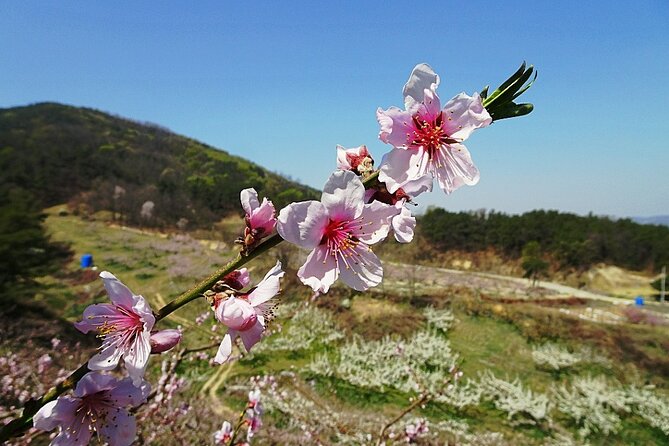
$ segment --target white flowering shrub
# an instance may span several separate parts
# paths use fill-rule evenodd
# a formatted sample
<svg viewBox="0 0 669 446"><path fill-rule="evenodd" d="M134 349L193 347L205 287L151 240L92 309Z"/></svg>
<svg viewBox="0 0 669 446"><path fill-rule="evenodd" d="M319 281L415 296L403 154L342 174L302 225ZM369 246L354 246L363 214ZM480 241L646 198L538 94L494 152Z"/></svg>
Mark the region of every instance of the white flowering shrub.
<svg viewBox="0 0 669 446"><path fill-rule="evenodd" d="M338 358L333 359L331 366L335 376L358 386L377 389L392 388L407 392L416 392L424 388L435 394L439 393L450 378L450 370L456 363L457 355L451 351L449 341L435 330L416 331L409 340L403 341L388 337L378 341L366 342L359 337L341 347Z"/></svg>
<svg viewBox="0 0 669 446"><path fill-rule="evenodd" d="M428 326L432 327L441 331L446 332L451 328L455 321L455 318L451 310L447 309L436 309L431 306L424 309L424 314L427 320Z"/></svg>
<svg viewBox="0 0 669 446"><path fill-rule="evenodd" d="M340 339L344 336L341 330L337 328L330 314L326 311L313 306L309 306L296 311L291 319L287 328L276 334L270 337L264 342L259 344L254 348L254 352L264 352L284 350L292 351L308 349L315 342L322 344L329 344Z"/></svg>
<svg viewBox="0 0 669 446"><path fill-rule="evenodd" d="M653 392L653 386L642 387L630 386L627 391L628 402L634 406L634 412L641 417L652 426L661 430L669 437L669 399L664 398Z"/></svg>
<svg viewBox="0 0 669 446"><path fill-rule="evenodd" d="M605 364L609 362L603 357L594 353L590 348L583 347L576 351L572 352L565 348L557 344L550 343L546 343L532 348L532 356L534 361L539 367L556 371L571 367L577 364L586 362L595 363L601 363Z"/></svg>
<svg viewBox="0 0 669 446"><path fill-rule="evenodd" d="M549 369L558 370L570 367L582 361L583 358L578 354L570 352L565 348L556 344L546 343L532 348L532 357L534 361L538 366Z"/></svg>
<svg viewBox="0 0 669 446"><path fill-rule="evenodd" d="M467 379L467 380L459 382L451 387L445 392L434 397L435 401L449 405L458 409L462 409L468 406L475 406L479 403L483 393L483 387L476 381Z"/></svg>
<svg viewBox="0 0 669 446"><path fill-rule="evenodd" d="M599 432L605 435L617 432L620 427L621 420L618 412L629 412L632 400L626 391L618 386L611 385L604 376L589 377L578 377L573 380L570 387L563 385L554 389L555 399L558 410L571 417L579 426L579 435L584 438L594 432Z"/></svg>
<svg viewBox="0 0 669 446"><path fill-rule="evenodd" d="M534 393L532 390L524 388L519 379L517 378L510 382L496 377L489 370L481 374L480 385L483 389L483 397L493 402L496 408L508 413L508 419L512 418L516 415L521 415L528 416L537 421L549 419L549 414L552 404L546 395ZM525 421L533 422L530 420L520 420Z"/></svg>

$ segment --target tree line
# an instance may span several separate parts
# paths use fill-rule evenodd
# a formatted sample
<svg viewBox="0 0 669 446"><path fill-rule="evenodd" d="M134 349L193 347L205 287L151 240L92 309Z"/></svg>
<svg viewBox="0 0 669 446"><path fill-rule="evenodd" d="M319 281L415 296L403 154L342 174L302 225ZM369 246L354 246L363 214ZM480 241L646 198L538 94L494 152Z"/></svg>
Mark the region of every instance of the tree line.
<svg viewBox="0 0 669 446"><path fill-rule="evenodd" d="M456 213L439 208L431 208L420 218L419 227L421 235L438 250L460 250L472 252L493 248L504 255L516 259L523 255L523 249L531 242L538 243L543 253L556 262L560 268L586 269L595 263L604 262L635 270L659 271L663 265L669 264L669 226L638 224L629 219L615 219L591 214L584 216L550 210L537 210L518 215L510 215L493 211L460 212Z"/></svg>

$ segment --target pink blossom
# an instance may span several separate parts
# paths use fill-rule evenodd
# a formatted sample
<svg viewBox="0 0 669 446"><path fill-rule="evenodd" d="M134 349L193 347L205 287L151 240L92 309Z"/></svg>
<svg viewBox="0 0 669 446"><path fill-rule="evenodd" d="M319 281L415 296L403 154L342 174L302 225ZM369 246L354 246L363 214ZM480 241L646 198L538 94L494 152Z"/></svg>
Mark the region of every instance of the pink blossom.
<svg viewBox="0 0 669 446"><path fill-rule="evenodd" d="M357 175L350 171L337 171L331 175L326 184L320 201L307 201L294 203L281 210L278 218L277 229L282 238L301 247L312 250L303 266L298 270L298 276L304 284L309 286L315 291L325 293L340 276L346 284L357 290L365 290L380 283L382 279L383 271L379 258L371 251L370 246L384 239L390 230L389 219L398 212L394 207L377 201L369 204L364 203L365 188Z"/></svg>
<svg viewBox="0 0 669 446"><path fill-rule="evenodd" d="M99 353L93 356L88 363L89 370L111 370L117 367L119 360L123 357L128 374L137 386L141 383L151 350L150 339L152 329L155 323L155 318L147 301L140 295L135 295L111 273L105 271L100 274L112 304L95 304L88 307L84 310L82 321L75 323L75 327L83 333L95 330L102 341Z"/></svg>
<svg viewBox="0 0 669 446"><path fill-rule="evenodd" d="M182 332L177 329L166 329L151 333L150 339L151 353L163 353L175 347L181 340L182 336Z"/></svg>
<svg viewBox="0 0 669 446"><path fill-rule="evenodd" d="M390 193L386 188L384 183L378 183L372 189L368 189L365 193L365 200L368 204L374 201L379 201L394 206L396 210L395 214L391 219L391 226L396 240L401 243L408 243L412 241L416 224L416 220L406 206L412 202L412 197L408 194L402 188L398 188L394 193Z"/></svg>
<svg viewBox="0 0 669 446"><path fill-rule="evenodd" d="M247 437L247 441L250 441L253 436L258 432L262 425L262 421L261 417L264 411L260 401L261 394L259 388L249 392L248 399L248 403L246 413L246 421L248 425Z"/></svg>
<svg viewBox="0 0 669 446"><path fill-rule="evenodd" d="M246 226L244 237L244 242L246 246L250 246L261 239L270 235L276 224L275 209L273 204L264 197L261 205L259 202L257 192L252 188L241 190L240 197L242 206L246 214L245 218Z"/></svg>
<svg viewBox="0 0 669 446"><path fill-rule="evenodd" d="M220 345L214 361L219 364L226 362L230 357L232 350L232 342L239 336L248 352L260 340L269 318L273 317L274 302L271 300L280 292L280 279L284 274L281 268L281 263L277 262L275 266L269 271L258 285L246 293L238 292L233 294L225 293L217 293L212 301L216 319L228 327L228 331L224 337Z"/></svg>
<svg viewBox="0 0 669 446"><path fill-rule="evenodd" d="M413 70L403 90L406 112L394 106L386 110L377 109L377 119L381 128L379 136L382 141L395 147L383 158L378 179L386 184L390 192L395 192L398 188L409 189L420 189L416 182L424 181L423 177L436 178L442 190L449 194L464 184L473 185L479 181L479 172L472 162L469 152L462 143L474 130L489 125L493 120L482 104L480 96L476 92L472 97L462 93L454 97L442 108L436 90L439 84L439 76L426 64L419 64ZM429 191L432 186L430 181Z"/></svg>
<svg viewBox="0 0 669 446"><path fill-rule="evenodd" d="M347 149L337 144L337 168L341 170L349 170L359 174L370 172L373 170L373 165L374 161L367 149L365 145L360 146L356 148Z"/></svg>
<svg viewBox="0 0 669 446"><path fill-rule="evenodd" d="M243 269L233 271L226 275L222 280L226 284L232 288L236 290L240 290L244 288L249 285L250 281L250 277L247 268L241 268Z"/></svg>
<svg viewBox="0 0 669 446"><path fill-rule="evenodd" d="M416 419L411 423L405 426L405 438L406 442L411 444L416 443L419 438L427 434L429 431L427 420L422 418Z"/></svg>
<svg viewBox="0 0 669 446"><path fill-rule="evenodd" d="M53 364L53 360L51 356L48 354L44 354L38 358L37 365L37 370L39 374L41 374Z"/></svg>
<svg viewBox="0 0 669 446"><path fill-rule="evenodd" d="M220 430L216 431L214 434L214 439L216 444L225 444L231 440L232 436L232 426L228 421L224 421Z"/></svg>
<svg viewBox="0 0 669 446"><path fill-rule="evenodd" d="M128 446L134 441L136 433L136 419L125 409L129 406L135 407L147 399L150 389L148 383L141 381L136 388L130 378L118 380L110 375L106 375L99 372L92 372L85 375L77 384L72 396L61 396L55 401L49 402L36 413L33 419L35 428L48 431L60 426L60 431L51 444L62 445L81 446L89 444L94 433L111 446Z"/></svg>

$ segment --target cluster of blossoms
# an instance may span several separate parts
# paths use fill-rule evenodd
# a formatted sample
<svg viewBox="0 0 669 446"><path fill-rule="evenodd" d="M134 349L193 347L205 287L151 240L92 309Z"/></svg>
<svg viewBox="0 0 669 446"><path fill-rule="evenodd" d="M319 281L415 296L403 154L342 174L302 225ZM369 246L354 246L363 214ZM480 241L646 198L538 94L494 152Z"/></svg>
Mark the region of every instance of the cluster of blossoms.
<svg viewBox="0 0 669 446"><path fill-rule="evenodd" d="M214 433L214 438L215 444L233 446L249 446L254 435L258 432L262 425L262 417L264 410L260 401L261 397L260 389L256 388L249 392L247 405L239 421L235 427L227 420L223 422L221 428ZM245 441L238 442L234 442L237 432L246 425L246 437Z"/></svg>
<svg viewBox="0 0 669 446"><path fill-rule="evenodd" d="M428 422L423 418L418 418L407 424L404 429L404 437L406 442L410 444L416 443L419 439L429 432Z"/></svg>
<svg viewBox="0 0 669 446"><path fill-rule="evenodd" d="M384 156L378 171L366 146L348 149L337 145L337 169L326 182L320 199L293 203L277 212L272 202L265 198L260 201L256 189L241 190L240 199L245 215L245 229L238 241L242 246L241 257L248 256L276 231L280 238L311 251L296 275L317 295L327 292L339 278L355 290L363 291L380 283L383 277L383 266L370 247L382 241L392 232L397 242L408 243L413 239L416 222L408 207L423 192L431 191L435 179L443 191L449 194L463 185L478 183L479 173L463 143L475 130L489 125L493 120L529 113L531 104L513 104L514 99L530 86L522 87L533 71L522 68L487 99L487 88L479 95L459 94L442 106L437 91L439 76L425 63L414 68L403 90L405 110L394 107L377 110L381 141L392 146L392 150ZM72 396L62 396L41 408L34 418L35 428L46 430L61 428L53 444L86 444L94 432L112 446L131 444L136 434L135 419L126 408L140 405L147 398L149 386L144 377L150 354L166 352L181 341L181 330L153 330L157 319L144 297L133 293L111 273L105 271L100 275L112 303L90 305L84 312L82 320L74 325L83 333L96 332L103 344L88 362L89 373L80 380ZM220 364L230 360L237 337L248 351L260 341L273 317L284 271L278 261L257 285L249 288L251 281L247 268L231 271L204 294L212 308L216 320L227 327L213 362ZM247 442L260 426L261 409L258 390L250 393L245 422L248 426ZM215 439L220 443L232 442L235 436L231 425L225 422ZM102 372L115 370L122 361L129 377L120 380ZM195 322L200 326L208 316L200 314ZM438 319L446 330L451 321ZM44 357L39 364L48 367L49 358ZM414 436L427 427L416 426Z"/></svg>

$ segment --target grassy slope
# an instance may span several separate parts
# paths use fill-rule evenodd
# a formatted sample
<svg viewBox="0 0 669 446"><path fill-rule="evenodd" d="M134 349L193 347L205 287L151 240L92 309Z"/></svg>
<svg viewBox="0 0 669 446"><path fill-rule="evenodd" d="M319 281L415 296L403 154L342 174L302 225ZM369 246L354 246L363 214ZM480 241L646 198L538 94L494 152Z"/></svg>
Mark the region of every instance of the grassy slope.
<svg viewBox="0 0 669 446"><path fill-rule="evenodd" d="M450 295L447 290L438 296L425 296L423 300L391 296L386 301L373 295L359 295L344 289L319 298L318 305L331 313L346 335L345 339L356 333L368 339L379 339L384 333L396 332L406 336L425 325L424 320L414 305L451 304L458 321L447 335L452 347L464 360L462 369L467 377L475 378L486 369L501 377L520 377L523 383L534 391L545 392L555 382L579 375L608 374L622 381L653 375L653 370L640 369L627 357L617 357L608 369L597 365L579 366L570 372L560 375L537 369L531 357L531 339L539 339L532 329L570 346L589 344L608 357L618 351L612 346L608 352L609 339L578 338L578 330L571 336L570 327L533 327L528 322L540 312L554 314L557 310L511 305L500 311L494 307L472 309L458 301L459 295ZM98 268L111 270L132 289L148 298L154 308L182 292L196 279L204 276L234 254L234 246L188 239L183 240L111 226L101 221L86 221L70 216L57 216L53 208L46 223L54 239L71 243L76 255L68 271L57 277L46 278L54 287L38 298L72 321L76 320L85 306L106 299L101 285L94 275L83 276L76 262L82 253L93 253ZM243 405L243 394L235 388L246 385L249 376L286 370L303 370L316 353L337 351L317 343L307 350L273 352L259 354L228 367L212 367L205 361L194 361L181 370L194 381L190 392L204 391L215 420L233 415L234 411ZM313 397L342 411L382 414L389 418L406 406L409 395L394 390L384 394L352 385L344 381L319 377L303 371L302 379L311 379L316 391ZM457 412L440 404L431 404L417 412L435 422L445 417L453 417L467 422L474 430L502 432L512 444L539 444L548 433L534 427L520 427L508 422L504 413L487 404ZM179 311L167 321L169 325L180 325L188 331L183 345L190 348L211 343L211 319L200 327L192 323L196 316L209 310L205 302L195 302ZM633 416L625 419L623 432L612 436L593 436L591 444L661 444L666 440L659 431L649 428ZM644 342L653 337L669 340L666 331L641 327L621 326L596 332L601 337L624 334L629 342ZM293 283L285 286L284 301L300 302L307 294ZM268 258L263 262L249 265L253 277L258 279L274 260ZM659 360L665 355L660 345L642 347L653 358ZM654 381L666 392L669 377L655 374ZM574 432L574 427L568 419L558 418L559 422ZM578 322L595 330L601 330L596 324ZM156 376L159 362L153 361L152 375ZM290 321L278 320L285 330L290 327ZM211 433L203 432L201 441L207 441ZM342 306L342 299L348 296L351 304ZM226 225L231 232L235 222L229 220Z"/></svg>

